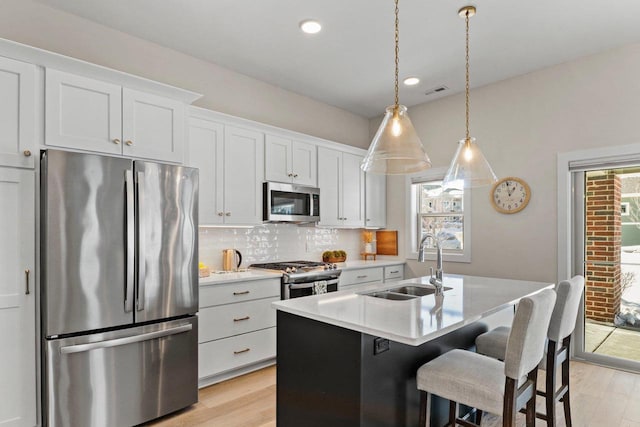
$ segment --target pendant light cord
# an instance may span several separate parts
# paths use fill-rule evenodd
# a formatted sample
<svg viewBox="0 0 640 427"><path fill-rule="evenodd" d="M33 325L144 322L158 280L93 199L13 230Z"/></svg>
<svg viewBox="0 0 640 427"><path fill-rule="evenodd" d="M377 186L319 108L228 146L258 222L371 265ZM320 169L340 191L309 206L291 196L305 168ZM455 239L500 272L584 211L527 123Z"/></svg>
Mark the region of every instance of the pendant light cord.
<svg viewBox="0 0 640 427"><path fill-rule="evenodd" d="M465 14L466 30L466 54L465 58L466 62L466 84L465 88L466 98L465 110L466 118L466 140L469 141L470 137L469 123L470 111L470 86L469 82L470 78L470 71L469 38L469 22L470 14L467 10Z"/></svg>
<svg viewBox="0 0 640 427"><path fill-rule="evenodd" d="M399 105L399 94L398 96L399 88L399 34L399 8L398 6L399 0L395 0L395 87L394 85L395 93L395 99L394 104L396 112Z"/></svg>

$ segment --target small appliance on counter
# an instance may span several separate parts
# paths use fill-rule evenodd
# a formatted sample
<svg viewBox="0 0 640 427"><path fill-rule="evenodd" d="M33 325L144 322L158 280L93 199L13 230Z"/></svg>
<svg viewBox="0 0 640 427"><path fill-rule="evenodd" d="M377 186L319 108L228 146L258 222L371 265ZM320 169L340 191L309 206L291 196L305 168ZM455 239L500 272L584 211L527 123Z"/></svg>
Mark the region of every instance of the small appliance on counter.
<svg viewBox="0 0 640 427"><path fill-rule="evenodd" d="M292 261L288 262L281 262L254 264L250 265L250 268L260 269L284 273L281 280L281 299L287 299L307 296L329 292L334 292L338 290L339 277L341 273L336 264L320 262L306 261Z"/></svg>
<svg viewBox="0 0 640 427"><path fill-rule="evenodd" d="M224 272L238 271L242 262L242 254L238 250L234 249L222 249L223 258L222 263L222 268Z"/></svg>

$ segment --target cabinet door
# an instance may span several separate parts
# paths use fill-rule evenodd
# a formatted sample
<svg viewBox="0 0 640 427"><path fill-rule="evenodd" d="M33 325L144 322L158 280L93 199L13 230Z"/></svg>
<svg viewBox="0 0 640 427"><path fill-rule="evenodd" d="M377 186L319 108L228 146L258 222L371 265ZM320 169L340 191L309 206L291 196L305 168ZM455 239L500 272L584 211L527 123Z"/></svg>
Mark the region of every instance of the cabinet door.
<svg viewBox="0 0 640 427"><path fill-rule="evenodd" d="M173 162L182 163L184 152L184 107L181 102L146 93L124 88L122 94L123 99L122 110L122 116L123 154L134 157Z"/></svg>
<svg viewBox="0 0 640 427"><path fill-rule="evenodd" d="M288 183L292 182L292 141L289 139L267 134L265 137L265 180Z"/></svg>
<svg viewBox="0 0 640 427"><path fill-rule="evenodd" d="M0 246L0 340L2 348L0 357L0 425L23 426L32 426L36 424L36 366L35 293L34 250L35 216L34 171L0 168Z"/></svg>
<svg viewBox="0 0 640 427"><path fill-rule="evenodd" d="M317 186L317 148L315 145L299 141L292 141L292 166L293 182L297 184L312 186Z"/></svg>
<svg viewBox="0 0 640 427"><path fill-rule="evenodd" d="M198 118L190 118L188 128L188 146L186 162L188 166L199 168L199 225L205 225L222 224L224 218L222 200L218 195L222 196L223 169L222 165L224 126L219 123Z"/></svg>
<svg viewBox="0 0 640 427"><path fill-rule="evenodd" d="M320 192L320 225L329 226L338 226L342 225L342 219L340 201L342 193L341 185L342 179L342 152L335 150L322 147L318 147L318 177Z"/></svg>
<svg viewBox="0 0 640 427"><path fill-rule="evenodd" d="M364 223L364 174L360 167L363 157L348 153L343 153L343 171L342 186L343 190L342 203L342 209L343 225L351 227L362 227Z"/></svg>
<svg viewBox="0 0 640 427"><path fill-rule="evenodd" d="M0 58L0 110L0 165L5 166L34 168L35 150L35 65L12 60L5 58Z"/></svg>
<svg viewBox="0 0 640 427"><path fill-rule="evenodd" d="M370 174L365 174L365 227L382 228L386 226L386 175Z"/></svg>
<svg viewBox="0 0 640 427"><path fill-rule="evenodd" d="M46 73L45 102L45 144L55 146L94 151L115 154L122 154L121 138L122 130L121 114L122 104L122 92L120 86L62 72L47 68Z"/></svg>
<svg viewBox="0 0 640 427"><path fill-rule="evenodd" d="M225 224L259 224L263 222L262 201L262 186L264 174L264 134L256 131L229 126L225 126L224 151L224 218Z"/></svg>

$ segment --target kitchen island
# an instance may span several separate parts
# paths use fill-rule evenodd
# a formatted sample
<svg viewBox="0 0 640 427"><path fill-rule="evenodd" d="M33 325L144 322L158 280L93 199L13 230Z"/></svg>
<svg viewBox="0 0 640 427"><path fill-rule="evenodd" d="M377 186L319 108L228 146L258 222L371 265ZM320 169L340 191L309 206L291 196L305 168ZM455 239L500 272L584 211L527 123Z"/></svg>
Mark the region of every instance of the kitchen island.
<svg viewBox="0 0 640 427"><path fill-rule="evenodd" d="M488 329L480 320L516 303L522 298L554 286L549 283L455 275L444 275L444 294L412 295L431 291L428 277L407 280L390 284L370 285L333 293L275 302L273 306L277 311L277 423L279 427L300 426L382 426L418 426L419 394L416 388L415 375L419 366L454 348L472 349L476 336ZM437 423L446 418L446 402L434 402L432 414Z"/></svg>

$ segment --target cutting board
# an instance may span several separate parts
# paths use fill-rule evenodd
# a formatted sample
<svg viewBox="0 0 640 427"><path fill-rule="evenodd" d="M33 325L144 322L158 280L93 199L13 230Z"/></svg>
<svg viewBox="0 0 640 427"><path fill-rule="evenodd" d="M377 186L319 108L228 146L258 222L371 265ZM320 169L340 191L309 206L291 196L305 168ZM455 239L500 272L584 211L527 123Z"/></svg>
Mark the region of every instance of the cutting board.
<svg viewBox="0 0 640 427"><path fill-rule="evenodd" d="M379 255L398 255L397 231L390 231L387 230L383 231L376 231L376 253Z"/></svg>

